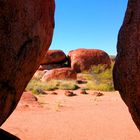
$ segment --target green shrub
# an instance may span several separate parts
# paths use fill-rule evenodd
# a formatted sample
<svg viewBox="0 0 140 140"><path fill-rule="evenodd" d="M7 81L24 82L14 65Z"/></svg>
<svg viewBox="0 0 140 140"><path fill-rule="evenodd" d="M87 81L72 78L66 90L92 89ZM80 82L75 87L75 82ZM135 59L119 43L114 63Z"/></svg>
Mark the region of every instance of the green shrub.
<svg viewBox="0 0 140 140"><path fill-rule="evenodd" d="M35 94L40 94L40 91L48 91L57 89L68 90L74 90L78 88L78 86L77 86L75 81L65 80L53 80L46 82L42 82L38 80L32 79L29 83L26 88L26 90L31 91Z"/></svg>
<svg viewBox="0 0 140 140"><path fill-rule="evenodd" d="M29 83L26 88L26 90L31 91L36 94L38 94L38 89L46 91L48 91L52 90L57 89L56 83L52 82L53 83L46 83L33 79L29 82Z"/></svg>
<svg viewBox="0 0 140 140"><path fill-rule="evenodd" d="M114 90L113 79L112 72L114 64L112 62L111 68L105 69L104 70L104 66L100 65L92 67L92 71L91 69L89 73L91 76L91 73L93 77L92 79L94 80L89 79L87 85L86 83L86 87L85 88L93 90L109 91L110 91Z"/></svg>
<svg viewBox="0 0 140 140"><path fill-rule="evenodd" d="M86 85L86 89L90 90L94 90L107 91L113 91L114 89L113 84L108 82L107 84L107 82L103 83L102 81L102 83L98 83L94 81L88 81L88 83Z"/></svg>
<svg viewBox="0 0 140 140"><path fill-rule="evenodd" d="M112 62L112 65L110 69L104 69L104 66L100 65L92 67L93 68L89 71L85 71L81 73L79 77L87 81L87 85L86 83L82 88L84 89L97 90L106 91L110 91L114 90L113 84L112 73L113 68L114 64ZM72 80L53 80L46 82L41 82L40 80L36 79L32 79L29 83L26 88L26 90L29 90L36 94L40 94L40 91L46 91L58 89L67 90L76 90L78 87L76 83L76 81Z"/></svg>
<svg viewBox="0 0 140 140"><path fill-rule="evenodd" d="M79 76L76 76L80 79L85 80L94 80L94 75L89 73L89 72L85 73L81 73L77 75Z"/></svg>
<svg viewBox="0 0 140 140"><path fill-rule="evenodd" d="M95 65L90 68L89 72L93 74L99 74L105 71L105 67L107 66L103 65L99 64L100 65Z"/></svg>
<svg viewBox="0 0 140 140"><path fill-rule="evenodd" d="M62 80L60 83L60 86L59 84L58 89L67 90L75 90L79 87L77 86L75 81L66 80Z"/></svg>

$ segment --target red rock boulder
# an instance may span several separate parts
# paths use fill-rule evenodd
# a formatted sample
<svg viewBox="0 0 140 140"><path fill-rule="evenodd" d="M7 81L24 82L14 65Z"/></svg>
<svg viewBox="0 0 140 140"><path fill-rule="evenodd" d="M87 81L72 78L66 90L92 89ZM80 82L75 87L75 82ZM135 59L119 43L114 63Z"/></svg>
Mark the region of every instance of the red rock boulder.
<svg viewBox="0 0 140 140"><path fill-rule="evenodd" d="M41 64L44 64L42 65L46 64L50 64L61 63L66 61L66 57L65 53L61 50L48 50L45 56L41 62Z"/></svg>
<svg viewBox="0 0 140 140"><path fill-rule="evenodd" d="M40 65L41 66L37 69L40 70L42 71L43 70L49 70L53 69L66 67L66 65L64 63L60 64L62 63L58 64L54 64Z"/></svg>
<svg viewBox="0 0 140 140"><path fill-rule="evenodd" d="M129 0L128 5L128 7L126 12L124 21L119 33L118 39L117 50L118 53L116 58L116 62L114 68L114 85L116 90L119 90L120 93L122 98L125 102L128 107L134 121L139 129L140 131L140 1L138 0Z"/></svg>
<svg viewBox="0 0 140 140"><path fill-rule="evenodd" d="M33 78L34 79L38 80L42 79L42 78L47 71L48 70L42 70L44 71L40 70L38 70L34 73Z"/></svg>
<svg viewBox="0 0 140 140"><path fill-rule="evenodd" d="M55 10L54 0L2 0L0 3L0 126L6 120L13 111L18 103L23 92L27 84L39 66L40 63L51 43L52 39L53 32L54 26L54 8Z"/></svg>
<svg viewBox="0 0 140 140"><path fill-rule="evenodd" d="M76 79L76 75L77 75L75 71L70 68L58 68L60 69L55 69L47 71L42 78L41 81L46 82L44 81L54 80L52 79L61 80L72 79Z"/></svg>
<svg viewBox="0 0 140 140"><path fill-rule="evenodd" d="M111 64L111 61L107 53L101 50L93 49L78 49L70 51L68 55L69 57L71 68L77 72L80 72L85 70L89 70L93 65L97 65L101 64L105 66L105 68L109 68Z"/></svg>
<svg viewBox="0 0 140 140"><path fill-rule="evenodd" d="M23 95L22 95L20 100L26 102L28 102L32 104L32 103L37 101L38 100L37 97L34 96L32 92L23 92Z"/></svg>

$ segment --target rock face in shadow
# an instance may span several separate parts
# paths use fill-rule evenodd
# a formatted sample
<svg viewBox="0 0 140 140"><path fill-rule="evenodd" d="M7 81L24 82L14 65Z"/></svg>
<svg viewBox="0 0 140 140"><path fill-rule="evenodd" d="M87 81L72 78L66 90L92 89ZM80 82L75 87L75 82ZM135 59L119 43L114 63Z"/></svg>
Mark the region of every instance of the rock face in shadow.
<svg viewBox="0 0 140 140"><path fill-rule="evenodd" d="M129 0L127 9L124 21L119 33L118 39L117 50L118 52L114 69L114 81L115 89L120 91L121 96L122 98L128 107L134 121L139 129L140 129L140 1L138 0Z"/></svg>
<svg viewBox="0 0 140 140"><path fill-rule="evenodd" d="M52 39L54 24L54 8L55 10L54 0L5 0L0 2L0 126L5 121L15 108L21 96L24 89L38 67L46 52L50 45Z"/></svg>

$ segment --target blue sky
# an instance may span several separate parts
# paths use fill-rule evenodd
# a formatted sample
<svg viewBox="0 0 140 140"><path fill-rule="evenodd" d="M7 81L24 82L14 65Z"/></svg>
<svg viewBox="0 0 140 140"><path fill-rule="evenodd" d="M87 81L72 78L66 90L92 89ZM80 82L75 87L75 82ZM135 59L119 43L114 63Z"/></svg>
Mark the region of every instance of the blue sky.
<svg viewBox="0 0 140 140"><path fill-rule="evenodd" d="M109 54L112 55L116 55L116 49L117 37L119 29L122 24L127 4L127 0L56 0L55 22L55 27L53 39L50 49L62 49L66 54L71 50L79 48L91 48L100 49L105 51Z"/></svg>

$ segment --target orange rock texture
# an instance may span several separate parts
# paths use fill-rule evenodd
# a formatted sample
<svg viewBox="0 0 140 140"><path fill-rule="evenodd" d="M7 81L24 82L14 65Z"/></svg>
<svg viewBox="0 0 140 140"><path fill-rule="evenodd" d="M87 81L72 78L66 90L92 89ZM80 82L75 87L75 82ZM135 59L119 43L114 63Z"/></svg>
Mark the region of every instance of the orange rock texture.
<svg viewBox="0 0 140 140"><path fill-rule="evenodd" d="M138 0L129 0L128 3L127 11L126 12L124 21L119 33L118 39L117 50L118 52L114 69L114 81L115 89L120 91L121 96L122 98L128 107L133 119L135 122L138 128L140 129L140 1Z"/></svg>
<svg viewBox="0 0 140 140"><path fill-rule="evenodd" d="M85 70L89 70L91 67L91 66L100 64L106 66L104 67L109 68L111 64L111 62L110 58L107 53L101 50L93 49L78 49L70 51L68 55L70 60L71 68L77 72L80 72Z"/></svg>
<svg viewBox="0 0 140 140"><path fill-rule="evenodd" d="M61 63L65 61L66 61L66 57L65 53L61 50L48 50L46 53L46 54L41 63L42 64L52 64Z"/></svg>
<svg viewBox="0 0 140 140"><path fill-rule="evenodd" d="M54 0L4 0L0 2L0 126L4 122L13 111L18 103L24 89L38 67L45 54L51 43L52 39L53 32L54 26L54 13L55 7Z"/></svg>
<svg viewBox="0 0 140 140"><path fill-rule="evenodd" d="M58 80L72 79L76 79L77 73L73 70L70 68L57 68L59 69L54 69L47 71L44 75L41 80L44 82L47 81L55 79Z"/></svg>

